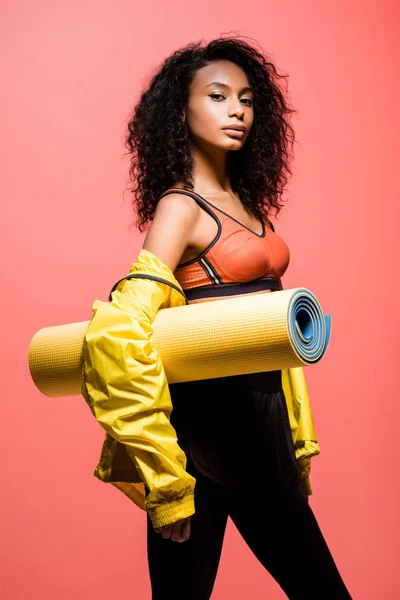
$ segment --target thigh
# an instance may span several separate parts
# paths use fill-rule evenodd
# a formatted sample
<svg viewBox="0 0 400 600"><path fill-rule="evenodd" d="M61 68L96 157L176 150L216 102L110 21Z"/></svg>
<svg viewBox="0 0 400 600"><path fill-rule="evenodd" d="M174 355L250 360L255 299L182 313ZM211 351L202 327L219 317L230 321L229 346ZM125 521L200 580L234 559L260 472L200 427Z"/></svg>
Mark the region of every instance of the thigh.
<svg viewBox="0 0 400 600"><path fill-rule="evenodd" d="M237 473L235 477L238 483L239 491L242 486L242 480L243 474L248 481L256 481L258 485L262 485L276 493L283 490L292 488L296 485L298 478L298 472L293 441L285 396L280 381L281 372L254 373L243 378L238 388L241 400L241 405L235 417L237 421L236 427L228 427L232 433L231 448L236 448L234 461L230 460Z"/></svg>
<svg viewBox="0 0 400 600"><path fill-rule="evenodd" d="M165 598L201 600L208 600L211 596L220 560L227 519L227 511L226 494L222 487L198 474L192 465L189 456L187 470L196 477L195 496L195 513L191 519L191 535L187 541L180 543L164 538L154 531L150 520L147 516L147 553L153 600L165 600Z"/></svg>
<svg viewBox="0 0 400 600"><path fill-rule="evenodd" d="M259 490L253 485L253 491L256 495L250 507L244 492L232 495L229 510L229 515L249 547L263 565L279 584L291 600L307 600L311 597L336 600L351 599L310 506L305 496L298 485L272 496L266 491ZM258 507L259 511L254 511L254 503Z"/></svg>
<svg viewBox="0 0 400 600"><path fill-rule="evenodd" d="M227 377L196 381L169 385L173 407L171 415L171 423L176 431L179 445L191 460L197 472L201 474L204 478L212 480L225 488L231 486L233 481L232 470L236 474L238 440L237 436L250 428L243 425L244 413L238 409L238 388L235 377ZM241 405L246 405L246 398L239 392L241 399Z"/></svg>

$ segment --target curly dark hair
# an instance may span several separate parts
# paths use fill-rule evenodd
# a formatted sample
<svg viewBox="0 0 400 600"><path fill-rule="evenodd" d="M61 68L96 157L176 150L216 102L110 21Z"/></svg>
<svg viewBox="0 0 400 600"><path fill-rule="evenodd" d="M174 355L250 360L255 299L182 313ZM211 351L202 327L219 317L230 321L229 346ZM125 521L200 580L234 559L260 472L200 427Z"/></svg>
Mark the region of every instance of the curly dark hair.
<svg viewBox="0 0 400 600"><path fill-rule="evenodd" d="M240 66L246 74L254 91L254 122L248 138L240 150L231 152L230 160L232 189L239 195L245 210L259 218L273 207L277 216L283 206L279 199L292 172L289 164L292 156L287 149L295 142L295 134L285 115L298 112L290 108L283 92L278 85L278 78L284 78L289 76L279 74L268 56L237 36L219 37L205 45L200 41L190 43L172 53L153 76L132 112L128 124L129 133L124 143L131 155L129 173L129 189L135 195L132 204L138 217L136 223L141 232L152 218L160 195L179 181L183 182L186 189L193 190L192 168L193 164L190 149L190 133L186 124L180 117L188 101L190 84L197 70L217 60L228 60Z"/></svg>

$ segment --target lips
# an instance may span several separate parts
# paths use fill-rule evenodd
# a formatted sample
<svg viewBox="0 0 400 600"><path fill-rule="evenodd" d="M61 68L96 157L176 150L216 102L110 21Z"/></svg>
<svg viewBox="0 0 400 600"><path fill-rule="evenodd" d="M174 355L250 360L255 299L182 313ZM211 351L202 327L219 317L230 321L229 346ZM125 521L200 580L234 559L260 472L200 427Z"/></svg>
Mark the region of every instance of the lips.
<svg viewBox="0 0 400 600"><path fill-rule="evenodd" d="M246 130L245 126L241 125L232 125L230 126L224 127L223 130L232 130L242 132L244 133Z"/></svg>
<svg viewBox="0 0 400 600"><path fill-rule="evenodd" d="M239 138L243 138L245 134L243 129L231 129L226 128L222 130L227 135L231 137L239 139Z"/></svg>

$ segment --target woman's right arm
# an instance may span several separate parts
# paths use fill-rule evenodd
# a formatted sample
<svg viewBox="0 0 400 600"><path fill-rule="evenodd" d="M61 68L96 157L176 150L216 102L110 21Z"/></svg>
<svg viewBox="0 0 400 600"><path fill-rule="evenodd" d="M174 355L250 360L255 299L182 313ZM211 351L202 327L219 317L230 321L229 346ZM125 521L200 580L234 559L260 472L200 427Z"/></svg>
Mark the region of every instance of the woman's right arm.
<svg viewBox="0 0 400 600"><path fill-rule="evenodd" d="M130 273L141 273L141 279L123 279L113 293L111 302L95 301L92 308L94 314L85 335L82 349L83 363L82 393L96 418L109 435L124 445L143 481L150 490L144 502L155 529L162 528L179 542L186 538L187 528L181 528L182 521L188 521L194 512L194 478L186 472L186 458L177 441L176 433L169 421L169 414L172 408L168 385L160 358L152 343L152 323L160 306L168 306L170 295L180 296L164 279L173 279L173 271L190 239L196 216L193 206L171 195L166 202L161 202L146 238L145 251L131 267ZM146 279L143 275L154 270L158 277Z"/></svg>
<svg viewBox="0 0 400 600"><path fill-rule="evenodd" d="M199 215L198 206L187 197L177 194L169 194L161 199L156 208L154 218L144 241L143 248L151 252L166 264L170 269L174 271L191 239L193 231ZM190 526L191 516L154 530L161 534L163 538L179 542L183 542L190 538Z"/></svg>
<svg viewBox="0 0 400 600"><path fill-rule="evenodd" d="M171 193L161 199L157 205L154 217L143 244L143 248L151 252L156 256L174 272L187 246L191 244L195 227L199 217L200 211L198 206L190 197L179 194L175 194Z"/></svg>

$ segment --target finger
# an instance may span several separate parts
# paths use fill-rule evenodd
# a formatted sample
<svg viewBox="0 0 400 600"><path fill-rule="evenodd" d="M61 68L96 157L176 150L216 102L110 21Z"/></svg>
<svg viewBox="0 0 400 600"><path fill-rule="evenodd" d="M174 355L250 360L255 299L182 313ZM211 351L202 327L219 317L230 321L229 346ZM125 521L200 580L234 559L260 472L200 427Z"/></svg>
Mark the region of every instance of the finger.
<svg viewBox="0 0 400 600"><path fill-rule="evenodd" d="M166 539L170 538L172 530L172 525L171 524L163 526L162 531L162 537Z"/></svg>
<svg viewBox="0 0 400 600"><path fill-rule="evenodd" d="M189 539L191 530L191 521L190 519L184 523L182 527L181 534L181 540L179 541L183 542Z"/></svg>
<svg viewBox="0 0 400 600"><path fill-rule="evenodd" d="M160 533L162 530L162 528L160 527L156 528L154 528L154 530L156 533Z"/></svg>
<svg viewBox="0 0 400 600"><path fill-rule="evenodd" d="M174 541L179 541L181 540L181 536L182 522L180 521L173 523L172 530L171 539Z"/></svg>

